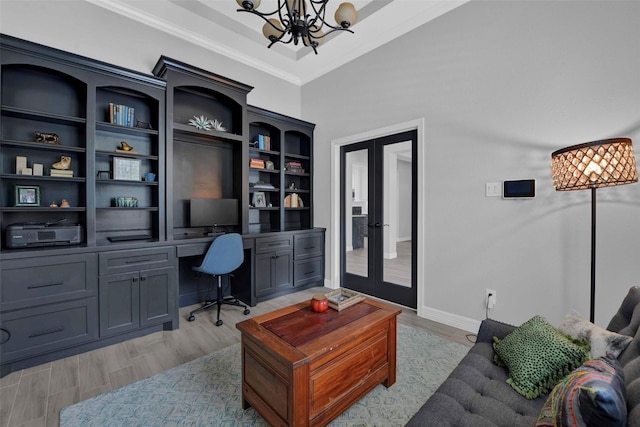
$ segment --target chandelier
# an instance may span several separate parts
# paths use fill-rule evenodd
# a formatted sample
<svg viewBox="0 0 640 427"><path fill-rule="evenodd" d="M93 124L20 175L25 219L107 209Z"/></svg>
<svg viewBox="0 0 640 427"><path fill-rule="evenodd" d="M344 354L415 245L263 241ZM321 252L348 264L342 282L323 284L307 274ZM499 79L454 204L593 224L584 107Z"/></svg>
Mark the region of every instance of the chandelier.
<svg viewBox="0 0 640 427"><path fill-rule="evenodd" d="M249 12L262 18L266 21L262 29L264 36L270 41L269 48L277 42L288 44L292 42L296 45L302 40L303 45L312 47L317 55L317 47L324 42L324 37L336 31L354 32L348 28L357 22L357 13L353 4L347 2L340 4L334 15L337 25L330 24L324 19L328 0L279 0L277 9L269 13L262 13L257 10L261 2L260 0L235 0L243 8L236 11L241 12Z"/></svg>

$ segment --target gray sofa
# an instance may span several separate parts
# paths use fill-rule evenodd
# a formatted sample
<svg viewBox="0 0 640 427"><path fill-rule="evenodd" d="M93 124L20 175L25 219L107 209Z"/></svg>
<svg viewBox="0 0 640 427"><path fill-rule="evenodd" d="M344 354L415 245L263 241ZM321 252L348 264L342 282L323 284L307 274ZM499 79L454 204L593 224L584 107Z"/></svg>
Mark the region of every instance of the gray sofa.
<svg viewBox="0 0 640 427"><path fill-rule="evenodd" d="M476 342L464 358L445 381L410 420L406 426L470 427L475 426L479 427L502 426L506 427L533 426L548 395L544 395L532 400L528 400L514 391L506 382L508 375L506 368L498 367L493 361L494 351L492 345L494 336L504 338L515 327L487 318L481 324ZM623 367L627 394L628 420L628 427L640 427L640 287L632 287L607 327L608 330L633 337L631 343L620 355L618 359Z"/></svg>

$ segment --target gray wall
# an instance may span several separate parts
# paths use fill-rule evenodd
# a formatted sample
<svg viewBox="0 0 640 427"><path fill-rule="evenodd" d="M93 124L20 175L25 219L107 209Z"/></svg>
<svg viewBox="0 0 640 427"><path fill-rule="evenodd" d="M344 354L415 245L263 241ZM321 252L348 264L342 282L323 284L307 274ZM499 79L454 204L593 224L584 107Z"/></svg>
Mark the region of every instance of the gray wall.
<svg viewBox="0 0 640 427"><path fill-rule="evenodd" d="M82 0L47 1L37 0L0 0L0 31L6 34L149 74L161 55L167 56L255 87L247 96L250 104L298 117L300 116L300 87L185 41Z"/></svg>
<svg viewBox="0 0 640 427"><path fill-rule="evenodd" d="M568 310L575 307L588 317L590 270L590 191L554 192L550 177L550 153L557 148L603 138L626 136L634 139L636 154L640 151L640 1L473 1L302 87L302 118L316 123L315 164L328 165L331 161L331 141L421 118L425 120L424 146L427 162L418 166L426 172L425 187L417 189L425 195L426 221L420 225L426 233L425 251L417 256L426 269L422 300L417 302L423 314L446 313L452 324L464 324L465 319L483 319L485 287L497 290L497 305L489 316L518 325L538 312L557 324ZM598 236L596 322L605 326L631 285L640 285L640 183L598 190ZM537 180L537 198L517 201L485 197L485 182L529 178ZM316 168L315 219L317 226L331 227L330 168ZM330 229L327 243L329 260L336 249ZM328 277L334 277L328 265Z"/></svg>

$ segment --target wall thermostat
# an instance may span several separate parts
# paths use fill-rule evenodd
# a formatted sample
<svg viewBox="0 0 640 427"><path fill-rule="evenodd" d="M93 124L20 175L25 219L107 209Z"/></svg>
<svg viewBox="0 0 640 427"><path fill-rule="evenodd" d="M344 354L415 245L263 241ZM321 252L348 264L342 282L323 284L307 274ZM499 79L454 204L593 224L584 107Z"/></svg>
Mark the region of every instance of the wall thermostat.
<svg viewBox="0 0 640 427"><path fill-rule="evenodd" d="M503 198L531 198L535 197L535 179L528 179L524 180L503 181Z"/></svg>

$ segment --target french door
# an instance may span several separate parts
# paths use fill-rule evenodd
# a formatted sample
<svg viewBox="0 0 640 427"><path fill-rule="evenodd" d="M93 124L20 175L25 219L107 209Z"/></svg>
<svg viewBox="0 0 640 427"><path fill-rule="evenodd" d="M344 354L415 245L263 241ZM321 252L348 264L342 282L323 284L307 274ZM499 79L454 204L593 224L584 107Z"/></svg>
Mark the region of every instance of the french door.
<svg viewBox="0 0 640 427"><path fill-rule="evenodd" d="M417 131L414 130L348 145L341 147L341 286L350 289L416 309L417 245L417 204L415 193L417 186Z"/></svg>

